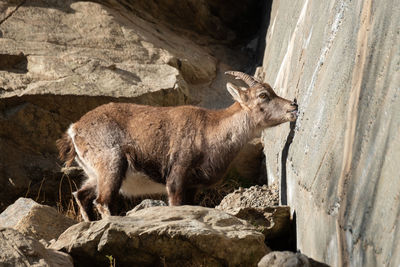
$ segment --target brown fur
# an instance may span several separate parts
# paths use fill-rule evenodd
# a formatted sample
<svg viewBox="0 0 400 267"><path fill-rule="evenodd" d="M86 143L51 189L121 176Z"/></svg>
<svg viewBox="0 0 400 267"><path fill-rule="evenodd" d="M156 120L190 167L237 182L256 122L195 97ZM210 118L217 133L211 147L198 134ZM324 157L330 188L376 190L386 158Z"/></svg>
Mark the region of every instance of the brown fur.
<svg viewBox="0 0 400 267"><path fill-rule="evenodd" d="M228 83L228 89L236 101L232 106L221 110L212 110L191 106L167 107L156 107L123 103L110 103L99 107L89 112L71 126L67 134L57 142L60 152L60 157L69 165L74 157L88 175L88 179L74 195L81 208L82 215L87 221L92 219L91 209L94 204L103 217L113 213L110 206L124 183L132 182L136 185L151 184L151 188L165 183L170 205L192 204L197 189L210 186L219 181L229 164L246 142L260 134L262 129L296 119L297 104L277 96L269 85L260 83L248 89L240 88ZM136 195L151 189L150 188L130 188Z"/></svg>
<svg viewBox="0 0 400 267"><path fill-rule="evenodd" d="M71 165L76 155L75 149L74 148L73 143L70 137L67 133L64 133L62 137L56 141L56 145L59 151L59 158L64 162L66 167L72 166Z"/></svg>

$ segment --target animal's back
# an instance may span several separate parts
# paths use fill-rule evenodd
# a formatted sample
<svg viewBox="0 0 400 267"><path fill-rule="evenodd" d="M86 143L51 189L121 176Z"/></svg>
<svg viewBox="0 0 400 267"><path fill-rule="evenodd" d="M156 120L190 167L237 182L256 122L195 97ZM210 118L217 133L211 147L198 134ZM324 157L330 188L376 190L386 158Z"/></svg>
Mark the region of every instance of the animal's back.
<svg viewBox="0 0 400 267"><path fill-rule="evenodd" d="M161 129L168 131L168 135L171 136L177 131L188 130L190 132L197 122L204 121L205 114L205 110L201 108L192 106L166 107L158 107L125 103L110 103L98 107L87 113L78 121L74 124L75 129L83 132L84 130L93 131L97 131L96 127L108 127L108 124L117 125L118 128L129 133L138 139L142 135L147 137L153 133L157 134Z"/></svg>

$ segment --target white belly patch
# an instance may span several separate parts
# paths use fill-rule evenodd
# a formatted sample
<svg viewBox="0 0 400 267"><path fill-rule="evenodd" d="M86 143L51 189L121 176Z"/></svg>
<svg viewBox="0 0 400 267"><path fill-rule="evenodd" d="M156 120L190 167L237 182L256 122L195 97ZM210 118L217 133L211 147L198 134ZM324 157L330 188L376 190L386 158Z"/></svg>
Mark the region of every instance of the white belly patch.
<svg viewBox="0 0 400 267"><path fill-rule="evenodd" d="M126 173L126 176L122 183L122 185L120 189L120 193L125 196L129 197L136 196L150 195L159 194L167 194L166 187L164 184L158 183L151 180L148 176L141 172L137 171L134 169L129 168Z"/></svg>

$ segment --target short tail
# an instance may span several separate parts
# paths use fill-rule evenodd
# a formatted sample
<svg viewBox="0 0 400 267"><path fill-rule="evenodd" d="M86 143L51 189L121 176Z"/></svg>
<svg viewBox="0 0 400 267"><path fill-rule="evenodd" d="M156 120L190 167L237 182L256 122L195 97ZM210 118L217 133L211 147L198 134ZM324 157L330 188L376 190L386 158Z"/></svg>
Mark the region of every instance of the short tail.
<svg viewBox="0 0 400 267"><path fill-rule="evenodd" d="M70 136L66 133L63 134L62 138L61 138L56 141L56 145L59 151L59 158L64 162L66 167L72 166L71 165L76 155L76 153L73 142Z"/></svg>

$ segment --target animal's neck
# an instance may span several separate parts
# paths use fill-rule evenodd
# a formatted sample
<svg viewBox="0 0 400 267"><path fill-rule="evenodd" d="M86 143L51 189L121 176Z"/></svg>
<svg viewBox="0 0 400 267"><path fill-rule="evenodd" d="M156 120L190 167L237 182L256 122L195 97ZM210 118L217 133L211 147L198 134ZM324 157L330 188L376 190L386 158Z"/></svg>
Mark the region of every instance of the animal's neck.
<svg viewBox="0 0 400 267"><path fill-rule="evenodd" d="M229 164L232 159L233 159L243 146L253 138L255 130L253 124L247 111L241 108L239 103L236 102L225 110L217 111L215 115L216 123L214 123L211 130L212 134L208 136L213 137L209 141L211 145L212 153L220 157L221 164L224 165Z"/></svg>

